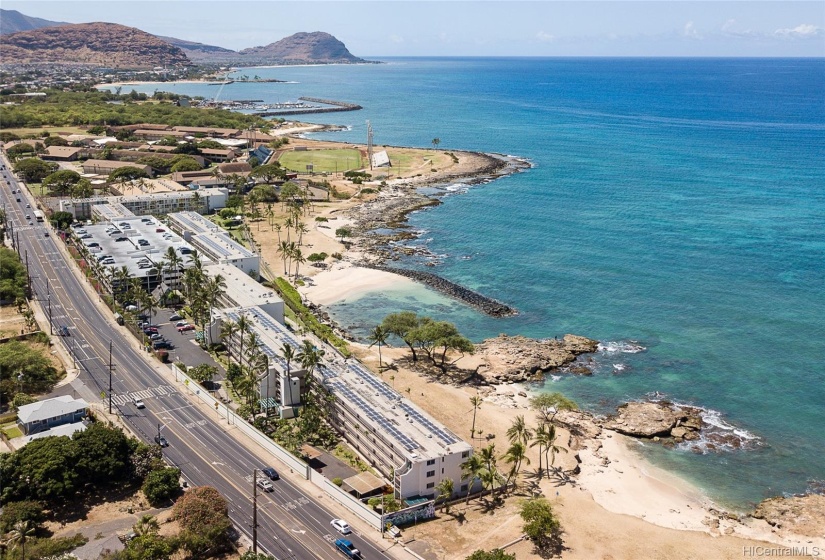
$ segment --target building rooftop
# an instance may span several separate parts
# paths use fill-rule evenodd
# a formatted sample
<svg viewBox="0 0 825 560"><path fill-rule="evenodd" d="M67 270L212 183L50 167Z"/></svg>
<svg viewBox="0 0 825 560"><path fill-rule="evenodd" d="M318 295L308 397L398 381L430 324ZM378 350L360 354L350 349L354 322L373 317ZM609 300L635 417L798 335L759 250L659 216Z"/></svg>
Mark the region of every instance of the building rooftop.
<svg viewBox="0 0 825 560"><path fill-rule="evenodd" d="M226 280L225 297L235 302L235 306L244 307L262 306L283 301L272 289L261 284L233 265L225 263L212 263L204 267L204 271L208 276L213 277L219 274Z"/></svg>
<svg viewBox="0 0 825 560"><path fill-rule="evenodd" d="M40 401L19 407L18 412L18 418L22 424L27 424L36 421L47 420L88 408L88 403L82 399L75 399L69 395L66 395Z"/></svg>
<svg viewBox="0 0 825 560"><path fill-rule="evenodd" d="M258 257L255 253L234 240L227 232L203 216L195 212L188 211L169 214L169 218L183 227L195 236L190 241L195 245L202 245L204 251L211 253L215 259L226 259L249 258Z"/></svg>

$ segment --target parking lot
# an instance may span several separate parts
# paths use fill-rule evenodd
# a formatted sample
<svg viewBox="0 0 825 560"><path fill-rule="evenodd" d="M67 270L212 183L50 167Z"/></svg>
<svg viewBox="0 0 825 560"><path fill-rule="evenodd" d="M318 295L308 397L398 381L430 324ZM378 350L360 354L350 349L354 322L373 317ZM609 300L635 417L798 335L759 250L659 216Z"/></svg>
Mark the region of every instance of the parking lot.
<svg viewBox="0 0 825 560"><path fill-rule="evenodd" d="M189 366L196 366L205 363L217 367L219 372L218 378L223 378L225 371L212 357L209 353L201 349L196 339L201 330L197 329L181 333L175 325L178 321L169 321L170 317L177 312L173 309L162 308L154 312L151 324L157 327L159 334L173 346L168 349L170 361L181 362ZM191 324L191 321L183 320Z"/></svg>

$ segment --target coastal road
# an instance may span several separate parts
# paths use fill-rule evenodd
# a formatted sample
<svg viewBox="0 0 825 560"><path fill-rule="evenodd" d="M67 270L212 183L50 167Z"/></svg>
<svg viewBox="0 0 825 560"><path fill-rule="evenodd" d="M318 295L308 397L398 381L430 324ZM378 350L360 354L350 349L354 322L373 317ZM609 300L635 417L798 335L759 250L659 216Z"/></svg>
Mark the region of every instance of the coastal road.
<svg viewBox="0 0 825 560"><path fill-rule="evenodd" d="M27 192L12 193L20 188L8 167L8 162L3 161L1 199L10 229L22 259L27 256L34 297L50 315L53 327L67 326L70 335L63 338L76 360L83 386L76 382L73 387L85 398L100 402L102 392L108 393L110 341L114 371L112 377L113 409L146 443L151 443L159 428L170 445L163 450L166 460L179 467L190 485L212 485L228 500L231 518L237 529L248 536L252 535L252 470L268 465L243 444L241 435L231 426L219 422L215 414L192 402L178 390L177 385L154 359L142 351L131 335L113 322L110 312L92 297L80 274L57 244L62 242L51 234L48 225L26 220L34 205ZM340 559L341 555L332 544L338 536L330 526L331 519L339 516L320 504L318 500L329 500L319 489L311 494L289 480L288 468L273 460L273 467L286 476L273 483L275 490L270 493L258 492L258 548L281 560L311 558ZM380 543L370 540L379 536L373 535L356 534L348 536L368 559L391 556ZM131 403L134 397L141 397L147 408L139 410Z"/></svg>

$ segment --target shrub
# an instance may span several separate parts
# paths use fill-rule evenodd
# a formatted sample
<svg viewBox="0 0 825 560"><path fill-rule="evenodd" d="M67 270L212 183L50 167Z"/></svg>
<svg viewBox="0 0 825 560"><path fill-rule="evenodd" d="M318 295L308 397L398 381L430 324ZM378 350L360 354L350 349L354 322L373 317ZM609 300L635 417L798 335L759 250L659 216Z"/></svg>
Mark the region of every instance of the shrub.
<svg viewBox="0 0 825 560"><path fill-rule="evenodd" d="M38 526L45 518L43 510L45 506L42 502L30 500L22 500L24 501L11 502L4 505L0 518L0 534L4 534L12 530L15 523L22 521L29 521L33 527Z"/></svg>
<svg viewBox="0 0 825 560"><path fill-rule="evenodd" d="M315 219L316 222L327 222L329 221L328 218L320 216L315 217Z"/></svg>
<svg viewBox="0 0 825 560"><path fill-rule="evenodd" d="M155 353L162 363L168 363L169 358L169 354L168 351L164 350L159 350Z"/></svg>
<svg viewBox="0 0 825 560"><path fill-rule="evenodd" d="M176 496L180 490L179 480L181 472L178 468L166 467L161 469L155 470L148 474L142 487L142 491L151 505L156 507L163 504Z"/></svg>
<svg viewBox="0 0 825 560"><path fill-rule="evenodd" d="M324 252L320 252L322 253L314 253L310 254L307 258L310 262L321 262L325 260L328 256L328 254Z"/></svg>
<svg viewBox="0 0 825 560"><path fill-rule="evenodd" d="M339 477L337 477L332 479L332 483L339 487L341 487L343 484L343 479Z"/></svg>

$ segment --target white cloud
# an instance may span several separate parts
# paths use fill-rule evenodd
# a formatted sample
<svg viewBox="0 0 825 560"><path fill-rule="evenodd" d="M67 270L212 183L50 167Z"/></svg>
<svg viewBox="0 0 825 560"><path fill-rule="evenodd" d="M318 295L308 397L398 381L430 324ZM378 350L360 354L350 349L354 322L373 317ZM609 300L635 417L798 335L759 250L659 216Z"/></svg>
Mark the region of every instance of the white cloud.
<svg viewBox="0 0 825 560"><path fill-rule="evenodd" d="M700 39L703 37L696 28L693 21L687 21L683 29L682 34L685 37L695 39Z"/></svg>
<svg viewBox="0 0 825 560"><path fill-rule="evenodd" d="M722 25L721 30L721 31L725 32L732 31L736 24L736 20L734 19L729 19Z"/></svg>
<svg viewBox="0 0 825 560"><path fill-rule="evenodd" d="M543 31L539 31L536 35L536 39L540 42L549 42L553 41L557 38L551 34L547 33Z"/></svg>
<svg viewBox="0 0 825 560"><path fill-rule="evenodd" d="M392 34L389 38L391 42L396 43L394 44L399 44L404 42L404 38L403 37L396 34Z"/></svg>
<svg viewBox="0 0 825 560"><path fill-rule="evenodd" d="M822 34L823 29L817 26L809 24L801 24L793 29L789 28L783 28L777 29L774 33L776 36L790 38L809 38L818 36Z"/></svg>

